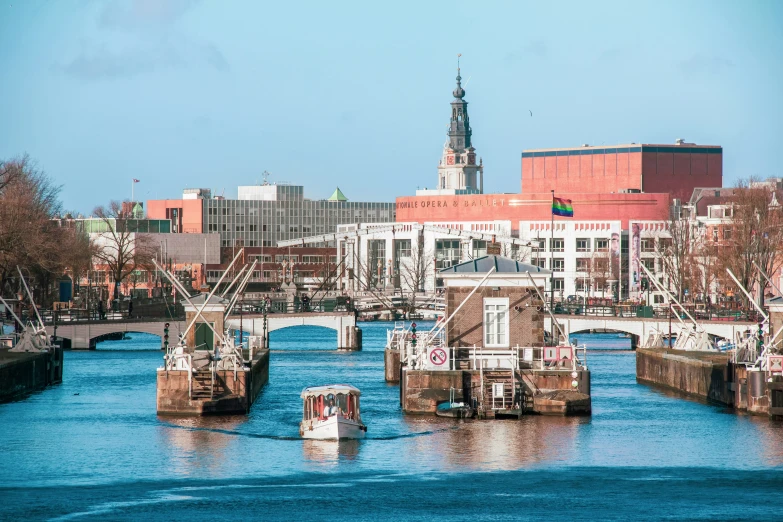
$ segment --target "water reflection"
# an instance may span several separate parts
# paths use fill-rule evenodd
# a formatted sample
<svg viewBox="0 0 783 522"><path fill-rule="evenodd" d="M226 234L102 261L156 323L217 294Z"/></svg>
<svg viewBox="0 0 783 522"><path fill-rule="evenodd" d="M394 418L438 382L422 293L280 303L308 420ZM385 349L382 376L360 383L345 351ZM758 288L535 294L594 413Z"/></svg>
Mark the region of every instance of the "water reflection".
<svg viewBox="0 0 783 522"><path fill-rule="evenodd" d="M760 457L764 465L777 467L783 465L783 423L765 417L748 415L748 419L755 426L755 431L758 435L758 440L752 443L753 445L761 448Z"/></svg>
<svg viewBox="0 0 783 522"><path fill-rule="evenodd" d="M590 417L553 417L531 416L510 420L470 420L458 421L428 417L405 416L405 421L413 432L430 433L416 438L406 446L406 457L411 461L419 464L424 460L437 467L445 467L451 470L464 469L483 471L520 469L541 462L561 461L566 463L579 460L578 445L579 426L589 423Z"/></svg>
<svg viewBox="0 0 783 522"><path fill-rule="evenodd" d="M304 458L308 461L323 464L336 464L341 458L347 460L354 460L358 458L361 445L361 441L354 439L345 439L340 441L330 440L303 440L302 446Z"/></svg>
<svg viewBox="0 0 783 522"><path fill-rule="evenodd" d="M247 422L247 416L230 416L184 417L157 417L161 423L157 432L169 453L174 472L180 475L191 475L220 470L237 445L237 429Z"/></svg>

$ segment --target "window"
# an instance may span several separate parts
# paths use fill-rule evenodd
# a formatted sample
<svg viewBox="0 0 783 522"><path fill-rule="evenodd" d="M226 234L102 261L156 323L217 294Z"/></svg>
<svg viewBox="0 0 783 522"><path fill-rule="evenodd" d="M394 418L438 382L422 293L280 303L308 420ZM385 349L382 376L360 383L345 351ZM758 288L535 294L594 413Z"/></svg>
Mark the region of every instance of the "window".
<svg viewBox="0 0 783 522"><path fill-rule="evenodd" d="M576 240L576 251L579 252L590 252L589 241L591 241L587 238L579 238L577 239Z"/></svg>
<svg viewBox="0 0 783 522"><path fill-rule="evenodd" d="M563 272L564 270L564 259L562 258L556 258L552 259L552 268L554 272Z"/></svg>
<svg viewBox="0 0 783 522"><path fill-rule="evenodd" d="M564 239L562 238L552 238L554 239L550 239L551 249L552 252L563 252L564 250Z"/></svg>
<svg viewBox="0 0 783 522"><path fill-rule="evenodd" d="M596 238L595 241L595 250L597 251L601 251L605 252L609 250L609 240L605 238Z"/></svg>
<svg viewBox="0 0 783 522"><path fill-rule="evenodd" d="M509 317L508 310L509 302L508 298L485 298L483 302L484 304L484 347L509 347L508 333L509 329Z"/></svg>
<svg viewBox="0 0 783 522"><path fill-rule="evenodd" d="M662 251L666 251L671 249L673 244L673 242L672 238L659 238L659 246L661 250Z"/></svg>
<svg viewBox="0 0 783 522"><path fill-rule="evenodd" d="M460 262L460 240L437 239L436 242L435 258L436 262L436 269L447 268Z"/></svg>
<svg viewBox="0 0 783 522"><path fill-rule="evenodd" d="M473 252L473 257L475 258L482 257L487 255L487 241L474 239L472 240Z"/></svg>
<svg viewBox="0 0 783 522"><path fill-rule="evenodd" d="M591 261L587 258L577 258L576 261L576 271L581 272L585 272L589 271L589 261Z"/></svg>
<svg viewBox="0 0 783 522"><path fill-rule="evenodd" d="M648 239L641 239L640 241L641 251L644 252L654 252L654 240L650 238L646 238Z"/></svg>
<svg viewBox="0 0 783 522"><path fill-rule="evenodd" d="M411 257L411 239L403 239L401 240L395 240L395 244L396 254L398 258L406 258Z"/></svg>
<svg viewBox="0 0 783 522"><path fill-rule="evenodd" d="M655 270L655 260L653 259L641 259L642 263L650 272L654 272Z"/></svg>
<svg viewBox="0 0 783 522"><path fill-rule="evenodd" d="M531 264L535 266L537 266L544 269L546 268L546 259L544 258L532 258L531 260Z"/></svg>
<svg viewBox="0 0 783 522"><path fill-rule="evenodd" d="M554 286L554 291L562 293L564 290L564 279L560 278L555 278L554 280L553 278Z"/></svg>
<svg viewBox="0 0 783 522"><path fill-rule="evenodd" d="M723 228L723 239L726 240L731 240L732 238L732 229L730 228Z"/></svg>

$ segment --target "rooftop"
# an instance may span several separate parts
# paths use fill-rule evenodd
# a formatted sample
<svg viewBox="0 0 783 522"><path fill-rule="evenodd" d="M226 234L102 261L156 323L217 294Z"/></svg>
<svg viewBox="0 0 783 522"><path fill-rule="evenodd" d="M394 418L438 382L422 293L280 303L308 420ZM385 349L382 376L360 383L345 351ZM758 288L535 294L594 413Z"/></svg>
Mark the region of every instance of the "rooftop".
<svg viewBox="0 0 783 522"><path fill-rule="evenodd" d="M461 263L448 268L439 270L439 273L487 273L491 268L495 267L495 273L523 273L527 272L531 273L550 274L551 272L534 265L523 263L516 260L501 256L495 255L489 255Z"/></svg>

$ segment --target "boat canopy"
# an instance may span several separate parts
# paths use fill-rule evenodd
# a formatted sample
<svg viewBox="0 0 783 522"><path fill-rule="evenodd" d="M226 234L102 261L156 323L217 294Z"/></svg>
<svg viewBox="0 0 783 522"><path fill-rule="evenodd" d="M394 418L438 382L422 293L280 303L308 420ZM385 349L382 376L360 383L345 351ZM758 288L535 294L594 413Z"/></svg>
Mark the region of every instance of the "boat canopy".
<svg viewBox="0 0 783 522"><path fill-rule="evenodd" d="M361 394L360 390L352 386L344 384L336 384L334 385L329 385L305 388L301 393L301 397L304 398L311 396L327 395L332 394L352 394L358 396Z"/></svg>

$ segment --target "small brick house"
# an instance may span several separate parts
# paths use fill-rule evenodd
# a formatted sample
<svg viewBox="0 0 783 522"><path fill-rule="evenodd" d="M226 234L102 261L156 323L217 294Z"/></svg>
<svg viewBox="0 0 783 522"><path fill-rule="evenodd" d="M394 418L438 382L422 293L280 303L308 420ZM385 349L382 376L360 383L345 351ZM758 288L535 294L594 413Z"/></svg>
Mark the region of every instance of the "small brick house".
<svg viewBox="0 0 783 522"><path fill-rule="evenodd" d="M488 349L508 349L516 347L540 347L544 345L544 318L543 305L534 285L542 292L552 272L535 266L497 255L490 255L442 269L437 275L443 279L446 298L446 317L450 317L459 308L446 327L446 345L453 347L482 347ZM460 309L462 303L493 267L494 271Z"/></svg>
<svg viewBox="0 0 783 522"><path fill-rule="evenodd" d="M186 340L186 345L196 350L205 350L212 351L216 345L220 342L206 323L208 321L217 332L223 333L225 326L224 322L225 314L229 301L220 297L213 295L194 324L193 328L189 330ZM191 300L193 306L186 303L184 308L188 325L196 316L197 310L203 306L208 294L201 294Z"/></svg>

